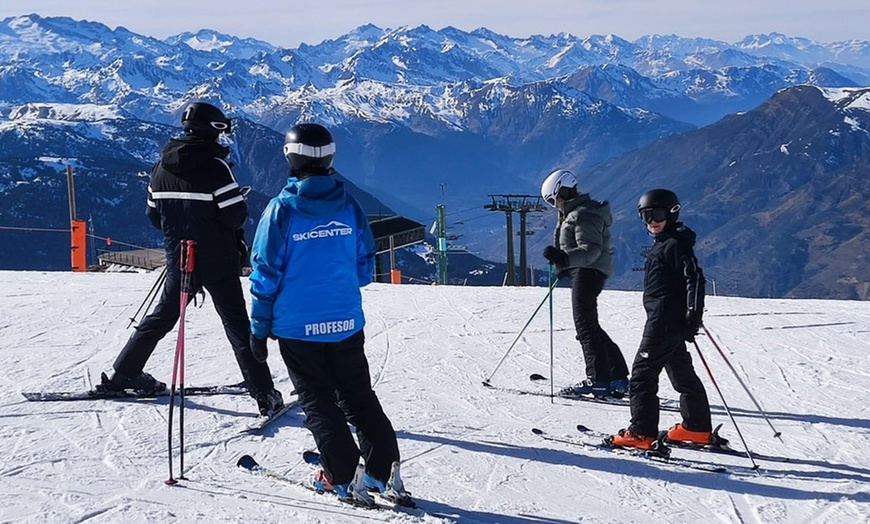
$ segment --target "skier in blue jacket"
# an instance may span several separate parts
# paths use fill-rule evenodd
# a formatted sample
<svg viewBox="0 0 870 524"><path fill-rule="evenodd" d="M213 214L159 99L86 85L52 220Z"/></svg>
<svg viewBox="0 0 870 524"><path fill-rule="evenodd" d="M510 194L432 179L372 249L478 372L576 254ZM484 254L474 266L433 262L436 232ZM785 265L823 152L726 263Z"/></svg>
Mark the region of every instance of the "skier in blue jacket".
<svg viewBox="0 0 870 524"><path fill-rule="evenodd" d="M395 432L371 386L368 363L364 351L364 318L360 288L372 282L376 246L365 213L339 180L332 176L335 145L329 130L318 124L304 123L288 130L283 151L291 167L290 179L281 193L270 201L260 219L252 247L251 292L252 296L251 335L252 352L260 362L267 359L266 338L275 337L306 417L305 425L312 433L321 456L321 467L311 481L318 491L332 491L349 503L374 505L366 488L376 488L390 497L406 497L399 473L399 451ZM360 447L355 443L348 422L355 427ZM366 466L358 466L361 455Z"/></svg>

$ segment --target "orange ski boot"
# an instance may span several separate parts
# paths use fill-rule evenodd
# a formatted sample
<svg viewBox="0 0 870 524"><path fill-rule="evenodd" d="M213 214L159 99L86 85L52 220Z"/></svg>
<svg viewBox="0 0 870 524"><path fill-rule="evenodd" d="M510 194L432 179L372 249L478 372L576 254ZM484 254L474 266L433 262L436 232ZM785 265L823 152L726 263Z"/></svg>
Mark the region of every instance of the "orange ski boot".
<svg viewBox="0 0 870 524"><path fill-rule="evenodd" d="M679 422L669 429L667 433L667 440L670 441L680 443L688 443L701 446L709 445L711 442L711 431L693 431L685 429Z"/></svg>
<svg viewBox="0 0 870 524"><path fill-rule="evenodd" d="M614 447L629 448L634 448L644 450L650 450L657 438L653 437L645 436L635 434L626 429L622 429L615 435L613 435L611 443Z"/></svg>

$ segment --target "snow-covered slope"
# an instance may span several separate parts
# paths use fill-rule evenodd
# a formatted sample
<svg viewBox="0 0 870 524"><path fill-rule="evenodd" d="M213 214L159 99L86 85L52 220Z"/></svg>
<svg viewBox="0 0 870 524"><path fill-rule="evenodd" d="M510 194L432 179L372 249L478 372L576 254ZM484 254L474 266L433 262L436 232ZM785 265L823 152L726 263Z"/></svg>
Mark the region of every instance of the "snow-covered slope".
<svg viewBox="0 0 870 524"><path fill-rule="evenodd" d="M865 456L870 427L869 362L870 303L862 302L767 300L709 297L706 323L784 440L781 445L708 339L700 337L699 344L752 452L790 458L789 462L758 461L762 471L753 473L749 460L675 449L675 456L728 465L730 474L705 473L544 441L529 431L533 427L568 436L577 423L612 432L628 424L628 409L483 388L481 381L490 376L497 387L548 392L550 387L528 383L529 373L550 375L548 313L545 305L498 369L497 364L546 293L542 288L469 288L374 284L364 289L367 347L373 384L398 433L406 485L429 511L450 515L455 522L525 524L583 522L741 523L866 522L870 517L870 466ZM0 272L0 406L0 451L0 522L318 522L439 522L437 518L358 510L304 490L248 476L234 468L239 456L246 453L287 476L303 479L309 472L299 453L315 446L299 412L285 418L265 437L238 434L254 418L254 401L245 397L188 397L185 415L186 483L167 488L167 400L34 403L23 400L20 391L84 389L109 367L129 334L125 327L158 275ZM240 378L210 300L188 312L186 384L233 383ZM604 291L600 301L601 322L630 360L639 341L644 316L639 293ZM572 325L568 289L554 291L554 374L557 387L578 379L584 373ZM739 437L702 365L696 362L724 435L742 450ZM160 343L146 368L164 381L170 378L175 332ZM293 390L274 345L269 360L279 388L287 395ZM676 412L662 411L662 428L680 420ZM663 377L661 398L677 398Z"/></svg>

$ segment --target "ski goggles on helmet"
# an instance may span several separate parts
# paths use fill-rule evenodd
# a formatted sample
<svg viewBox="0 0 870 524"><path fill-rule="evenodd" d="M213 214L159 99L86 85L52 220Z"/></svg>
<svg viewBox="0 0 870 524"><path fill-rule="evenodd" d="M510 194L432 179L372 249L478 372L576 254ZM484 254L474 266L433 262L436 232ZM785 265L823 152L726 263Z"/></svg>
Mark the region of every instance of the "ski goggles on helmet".
<svg viewBox="0 0 870 524"><path fill-rule="evenodd" d="M645 224L649 224L651 222L662 222L666 221L670 212L667 208L646 208L639 211L640 216L642 220Z"/></svg>
<svg viewBox="0 0 870 524"><path fill-rule="evenodd" d="M228 118L225 122L215 121L210 122L211 127L217 130L222 133L227 133L228 135L231 131L231 120Z"/></svg>

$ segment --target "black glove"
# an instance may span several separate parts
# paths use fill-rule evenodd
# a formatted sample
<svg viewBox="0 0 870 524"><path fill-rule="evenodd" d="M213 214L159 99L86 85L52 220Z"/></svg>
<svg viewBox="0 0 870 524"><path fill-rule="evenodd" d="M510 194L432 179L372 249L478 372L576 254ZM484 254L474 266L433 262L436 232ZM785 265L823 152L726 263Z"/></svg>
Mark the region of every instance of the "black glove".
<svg viewBox="0 0 870 524"><path fill-rule="evenodd" d="M264 363L267 361L268 355L267 339L262 339L258 338L252 334L250 337L250 343L251 351L254 357L257 362Z"/></svg>
<svg viewBox="0 0 870 524"><path fill-rule="evenodd" d="M568 266L569 262L569 258L567 253L553 246L547 246L544 250L543 254L544 258L553 264L560 267L564 267Z"/></svg>
<svg viewBox="0 0 870 524"><path fill-rule="evenodd" d="M563 278L567 278L571 277L571 268L562 268L564 269L559 269L556 273L556 279L559 280Z"/></svg>
<svg viewBox="0 0 870 524"><path fill-rule="evenodd" d="M683 331L683 337L686 342L692 343L694 342L694 338L698 333L702 323L701 318L703 313L690 310L688 310L686 314L686 322Z"/></svg>
<svg viewBox="0 0 870 524"><path fill-rule="evenodd" d="M244 230L238 229L236 233L237 248L239 252L240 260L240 265L242 268L251 267L250 258L250 254L248 245L246 243L244 236Z"/></svg>

